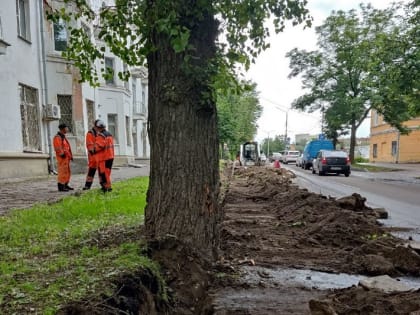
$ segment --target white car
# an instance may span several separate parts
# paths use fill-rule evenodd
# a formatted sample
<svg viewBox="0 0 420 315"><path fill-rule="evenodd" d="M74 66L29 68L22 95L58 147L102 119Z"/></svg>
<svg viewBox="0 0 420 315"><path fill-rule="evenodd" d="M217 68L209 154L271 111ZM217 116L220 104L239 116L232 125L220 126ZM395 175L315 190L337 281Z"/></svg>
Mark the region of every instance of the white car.
<svg viewBox="0 0 420 315"><path fill-rule="evenodd" d="M281 161L285 164L291 163L295 163L300 154L300 152L298 151L284 151L283 155L282 156Z"/></svg>
<svg viewBox="0 0 420 315"><path fill-rule="evenodd" d="M278 152L273 152L271 158L270 156L270 161L272 162L276 160L279 160L280 161L282 157L282 154Z"/></svg>

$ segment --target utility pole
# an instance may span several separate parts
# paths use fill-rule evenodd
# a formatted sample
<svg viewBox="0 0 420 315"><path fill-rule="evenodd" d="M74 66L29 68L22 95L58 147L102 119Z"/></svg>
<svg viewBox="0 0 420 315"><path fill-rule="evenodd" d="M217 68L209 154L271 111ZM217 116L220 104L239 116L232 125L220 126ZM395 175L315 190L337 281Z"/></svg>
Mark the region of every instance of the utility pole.
<svg viewBox="0 0 420 315"><path fill-rule="evenodd" d="M288 149L288 139L287 135L288 125L288 111L286 111L286 115L285 128L285 137L286 149Z"/></svg>
<svg viewBox="0 0 420 315"><path fill-rule="evenodd" d="M269 152L270 142L270 133L276 130L268 130L270 131L265 131L263 132L267 133L267 154L266 152L267 159L269 156L269 154L270 150Z"/></svg>
<svg viewBox="0 0 420 315"><path fill-rule="evenodd" d="M285 113L286 115L285 125L285 129L284 142L287 150L287 138L288 122L288 113L289 109L286 110L280 107L276 106L276 110L277 109Z"/></svg>

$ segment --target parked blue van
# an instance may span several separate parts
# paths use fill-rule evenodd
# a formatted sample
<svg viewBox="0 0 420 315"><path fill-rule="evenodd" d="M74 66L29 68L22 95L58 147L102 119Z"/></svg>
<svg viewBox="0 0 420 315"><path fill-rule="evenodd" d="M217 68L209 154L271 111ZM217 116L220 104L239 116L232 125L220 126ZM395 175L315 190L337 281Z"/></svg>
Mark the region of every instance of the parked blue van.
<svg viewBox="0 0 420 315"><path fill-rule="evenodd" d="M302 162L301 167L305 169L310 169L312 166L312 162L315 157L316 159L317 153L321 150L333 150L334 148L333 144L331 140L310 140L305 146L303 153Z"/></svg>

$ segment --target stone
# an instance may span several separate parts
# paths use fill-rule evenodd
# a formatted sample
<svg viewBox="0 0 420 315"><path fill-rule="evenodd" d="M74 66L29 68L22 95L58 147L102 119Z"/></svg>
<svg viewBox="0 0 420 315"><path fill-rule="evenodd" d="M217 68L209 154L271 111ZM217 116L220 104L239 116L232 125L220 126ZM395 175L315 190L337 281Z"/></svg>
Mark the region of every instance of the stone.
<svg viewBox="0 0 420 315"><path fill-rule="evenodd" d="M367 289L376 289L381 291L385 293L404 292L410 291L413 290L413 289L403 283L402 283L397 280L392 278L387 275L380 275L382 276L373 277L365 279L359 281L359 285Z"/></svg>

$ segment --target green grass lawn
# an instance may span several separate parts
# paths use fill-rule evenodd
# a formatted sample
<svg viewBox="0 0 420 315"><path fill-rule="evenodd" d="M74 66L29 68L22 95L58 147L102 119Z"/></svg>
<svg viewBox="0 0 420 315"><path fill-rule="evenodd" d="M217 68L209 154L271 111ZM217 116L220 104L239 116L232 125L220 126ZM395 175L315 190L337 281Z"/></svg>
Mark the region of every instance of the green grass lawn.
<svg viewBox="0 0 420 315"><path fill-rule="evenodd" d="M351 165L353 166L351 167L355 168L371 172L387 172L400 171L400 169L392 168L388 167L384 167L372 165L370 163L370 165L362 163L355 163Z"/></svg>
<svg viewBox="0 0 420 315"><path fill-rule="evenodd" d="M111 294L114 290L112 279L121 274L144 268L148 268L158 275L158 267L141 253L145 243L141 238L140 231L143 227L145 202L149 178L143 177L115 183L111 193L104 194L93 189L78 196L69 196L55 204L39 204L28 210L16 210L0 218L0 314L54 314L59 307L68 302L97 294Z"/></svg>

